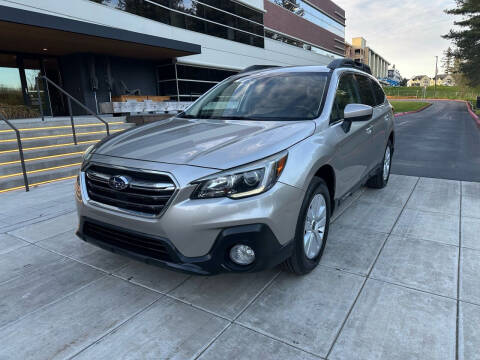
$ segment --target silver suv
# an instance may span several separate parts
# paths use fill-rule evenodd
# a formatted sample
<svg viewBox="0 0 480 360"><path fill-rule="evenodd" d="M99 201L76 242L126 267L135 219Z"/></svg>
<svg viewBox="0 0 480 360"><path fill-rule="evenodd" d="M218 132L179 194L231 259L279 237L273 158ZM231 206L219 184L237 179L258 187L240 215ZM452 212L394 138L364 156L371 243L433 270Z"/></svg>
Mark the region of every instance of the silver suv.
<svg viewBox="0 0 480 360"><path fill-rule="evenodd" d="M367 73L370 69L348 60L336 60L327 67L313 66L274 68L243 72L225 80L206 93L185 111L174 118L135 128L108 138L86 152L76 187L79 222L78 237L108 250L172 269L206 275L222 272L249 272L270 268L282 263L296 274L306 274L316 267L325 248L332 213L348 195L364 184L374 188L383 188L388 182L395 138L392 109L376 79Z"/></svg>

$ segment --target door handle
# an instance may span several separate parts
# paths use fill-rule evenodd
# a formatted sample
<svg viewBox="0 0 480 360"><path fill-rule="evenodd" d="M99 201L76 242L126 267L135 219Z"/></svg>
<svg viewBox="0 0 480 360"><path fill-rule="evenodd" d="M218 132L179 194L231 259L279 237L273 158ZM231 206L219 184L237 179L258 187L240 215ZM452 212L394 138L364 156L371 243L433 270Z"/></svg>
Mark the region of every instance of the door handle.
<svg viewBox="0 0 480 360"><path fill-rule="evenodd" d="M369 126L366 130L367 135L368 134L371 134L373 130L373 126Z"/></svg>

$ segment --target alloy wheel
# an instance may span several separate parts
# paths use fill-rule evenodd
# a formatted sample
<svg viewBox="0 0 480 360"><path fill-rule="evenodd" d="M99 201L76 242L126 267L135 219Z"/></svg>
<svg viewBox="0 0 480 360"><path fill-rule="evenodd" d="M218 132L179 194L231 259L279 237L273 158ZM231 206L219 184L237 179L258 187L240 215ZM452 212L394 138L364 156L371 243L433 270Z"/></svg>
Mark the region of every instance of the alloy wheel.
<svg viewBox="0 0 480 360"><path fill-rule="evenodd" d="M327 207L325 197L321 194L316 194L311 201L307 210L304 228L304 236L303 240L304 246L304 251L307 258L311 260L317 257L323 245L327 218Z"/></svg>
<svg viewBox="0 0 480 360"><path fill-rule="evenodd" d="M389 144L386 149L384 157L383 172L383 180L386 181L387 181L390 173L391 161L391 150Z"/></svg>

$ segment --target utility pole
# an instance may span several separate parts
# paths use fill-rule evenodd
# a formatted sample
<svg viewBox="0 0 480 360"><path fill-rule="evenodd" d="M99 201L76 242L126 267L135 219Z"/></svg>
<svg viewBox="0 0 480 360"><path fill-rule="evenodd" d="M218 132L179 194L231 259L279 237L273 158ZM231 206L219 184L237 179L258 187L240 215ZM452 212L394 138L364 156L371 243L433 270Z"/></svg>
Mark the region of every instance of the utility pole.
<svg viewBox="0 0 480 360"><path fill-rule="evenodd" d="M434 86L434 100L436 97L436 92L437 82L438 66L438 56L436 56L436 64L435 69Z"/></svg>

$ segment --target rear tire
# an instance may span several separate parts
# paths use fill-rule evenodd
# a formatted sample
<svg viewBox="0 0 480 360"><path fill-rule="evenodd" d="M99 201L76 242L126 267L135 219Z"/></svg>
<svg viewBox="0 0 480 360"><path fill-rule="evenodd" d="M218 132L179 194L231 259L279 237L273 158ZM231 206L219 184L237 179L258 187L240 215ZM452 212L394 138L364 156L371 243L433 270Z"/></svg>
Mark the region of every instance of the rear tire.
<svg viewBox="0 0 480 360"><path fill-rule="evenodd" d="M328 236L331 208L330 194L326 183L323 179L315 177L312 181L308 188L299 213L296 228L293 253L283 264L285 269L297 275L303 275L309 273L317 266L324 251Z"/></svg>
<svg viewBox="0 0 480 360"><path fill-rule="evenodd" d="M386 187L390 176L392 157L393 152L392 151L392 144L389 139L387 146L385 150L383 159L382 166L376 174L367 181L367 187L379 189Z"/></svg>

